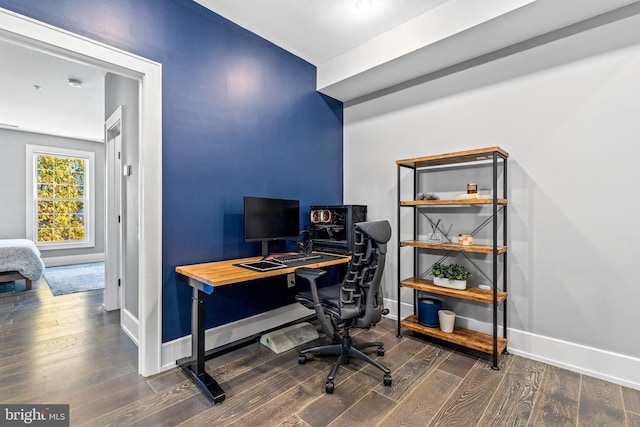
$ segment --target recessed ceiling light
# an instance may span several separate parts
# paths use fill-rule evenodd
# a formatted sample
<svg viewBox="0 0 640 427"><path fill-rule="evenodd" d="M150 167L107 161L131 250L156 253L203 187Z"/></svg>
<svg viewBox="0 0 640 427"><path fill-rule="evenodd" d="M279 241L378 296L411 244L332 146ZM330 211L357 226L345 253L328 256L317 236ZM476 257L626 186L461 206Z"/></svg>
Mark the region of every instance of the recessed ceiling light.
<svg viewBox="0 0 640 427"><path fill-rule="evenodd" d="M82 87L83 83L81 80L74 78L69 78L68 80L68 84L73 87L80 88L78 87Z"/></svg>

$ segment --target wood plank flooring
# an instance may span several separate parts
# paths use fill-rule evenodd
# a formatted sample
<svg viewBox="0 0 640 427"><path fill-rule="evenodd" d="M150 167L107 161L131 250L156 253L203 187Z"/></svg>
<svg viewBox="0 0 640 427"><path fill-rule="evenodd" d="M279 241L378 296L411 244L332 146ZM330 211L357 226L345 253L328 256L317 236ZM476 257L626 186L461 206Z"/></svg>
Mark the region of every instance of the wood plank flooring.
<svg viewBox="0 0 640 427"><path fill-rule="evenodd" d="M336 377L334 395L325 395L324 388L330 360L317 358L299 366L295 350L277 355L256 342L206 362L207 370L224 388L228 396L221 405L211 406L193 383L176 368L149 378L137 375L137 348L119 328L119 312L103 312L101 290L53 297L44 281L38 281L32 291L0 295L0 403L69 403L72 426L397 426L619 426L640 427L640 391L631 389L512 355L500 357L501 371L492 371L488 361L405 334L403 338L396 338L395 321L385 320L371 330L358 333L354 340L379 340L384 342L386 353L380 360L392 369L393 386L383 387L381 372L357 359L340 368Z"/></svg>

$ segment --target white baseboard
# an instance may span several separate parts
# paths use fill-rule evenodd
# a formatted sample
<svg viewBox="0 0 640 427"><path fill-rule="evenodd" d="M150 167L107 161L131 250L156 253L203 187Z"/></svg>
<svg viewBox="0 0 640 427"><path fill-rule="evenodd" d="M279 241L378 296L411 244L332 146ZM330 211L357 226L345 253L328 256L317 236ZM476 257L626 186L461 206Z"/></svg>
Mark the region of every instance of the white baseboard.
<svg viewBox="0 0 640 427"><path fill-rule="evenodd" d="M597 378L627 387L640 390L640 359L620 354L526 332L509 329L508 334L509 341L508 348L510 353Z"/></svg>
<svg viewBox="0 0 640 427"><path fill-rule="evenodd" d="M508 328L508 352L513 354L604 380L640 391L640 358L633 357L544 336L510 328ZM492 330L491 324L457 316L456 323L460 326L488 333ZM397 301L385 299L385 307L390 310L388 317L397 321ZM402 318L414 313L411 304L401 303L401 314ZM502 327L498 332L502 335Z"/></svg>
<svg viewBox="0 0 640 427"><path fill-rule="evenodd" d="M205 350L214 349L288 323L299 320L315 313L298 303L296 303L273 310L214 328L208 329L205 333ZM161 355L161 370L164 371L176 367L176 361L180 359L191 355L191 335L190 335L162 344Z"/></svg>
<svg viewBox="0 0 640 427"><path fill-rule="evenodd" d="M137 319L128 311L124 309L121 309L121 326L124 331L138 347L139 345L139 337L138 339L139 331L139 323Z"/></svg>
<svg viewBox="0 0 640 427"><path fill-rule="evenodd" d="M70 256L50 257L43 257L42 259L46 267L53 267L69 265L91 263L100 262L105 261L105 253L95 253L97 254L75 255Z"/></svg>

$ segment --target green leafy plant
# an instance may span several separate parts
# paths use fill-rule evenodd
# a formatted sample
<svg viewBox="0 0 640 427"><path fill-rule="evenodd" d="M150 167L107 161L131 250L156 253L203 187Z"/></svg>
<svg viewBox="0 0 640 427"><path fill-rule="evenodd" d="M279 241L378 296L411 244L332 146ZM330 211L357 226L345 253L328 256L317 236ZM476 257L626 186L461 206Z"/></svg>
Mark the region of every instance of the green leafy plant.
<svg viewBox="0 0 640 427"><path fill-rule="evenodd" d="M446 267L440 263L437 262L432 265L431 271L435 278L436 277L441 278L445 278L446 276Z"/></svg>
<svg viewBox="0 0 640 427"><path fill-rule="evenodd" d="M434 277L442 278L446 278L452 280L465 280L471 276L471 272L467 268L462 265L454 264L445 265L441 263L437 262L431 266L431 272Z"/></svg>
<svg viewBox="0 0 640 427"><path fill-rule="evenodd" d="M471 276L471 272L462 265L453 264L451 269L451 274L450 272L449 278L453 280L466 280L467 278Z"/></svg>

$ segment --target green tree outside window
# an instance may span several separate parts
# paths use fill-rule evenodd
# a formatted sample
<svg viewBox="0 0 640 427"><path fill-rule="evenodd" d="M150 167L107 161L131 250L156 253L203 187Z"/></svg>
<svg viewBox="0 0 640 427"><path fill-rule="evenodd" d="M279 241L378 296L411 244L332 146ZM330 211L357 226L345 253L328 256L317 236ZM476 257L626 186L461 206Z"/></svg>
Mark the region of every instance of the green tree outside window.
<svg viewBox="0 0 640 427"><path fill-rule="evenodd" d="M37 174L37 235L38 243L50 242L85 241L85 180L86 160L80 158L40 154L36 156Z"/></svg>

